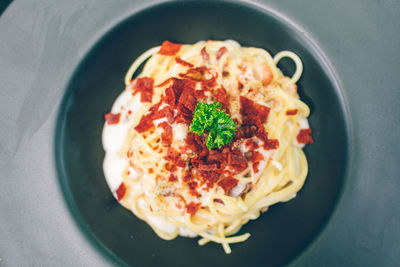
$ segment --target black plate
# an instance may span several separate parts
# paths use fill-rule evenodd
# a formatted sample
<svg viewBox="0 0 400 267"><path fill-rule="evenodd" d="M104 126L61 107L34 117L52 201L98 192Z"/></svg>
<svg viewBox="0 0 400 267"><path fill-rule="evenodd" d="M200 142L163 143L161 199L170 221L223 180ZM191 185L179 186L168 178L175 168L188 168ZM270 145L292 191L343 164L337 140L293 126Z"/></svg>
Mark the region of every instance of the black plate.
<svg viewBox="0 0 400 267"><path fill-rule="evenodd" d="M55 147L58 171L65 196L76 218L89 237L99 243L110 255L126 263L148 266L182 265L203 266L209 264L221 266L243 265L276 265L289 262L306 248L327 222L338 198L345 178L351 146L347 112L343 101L342 90L329 64L312 41L294 25L275 13L248 4L225 2L184 2L162 4L137 12L111 29L95 45L77 68L70 80L59 114ZM301 97L311 108L310 122L316 142L305 149L309 163L309 174L305 185L296 198L288 203L275 205L258 219L247 224L241 231L253 234L248 241L232 246L232 255L226 255L218 244L208 244L199 248L195 239L179 238L170 242L159 239L147 224L138 219L114 200L106 184L102 170L103 153L101 141L104 113L109 111L114 100L124 88L123 78L132 61L146 50L166 40L182 43L190 43L209 39L218 40L233 39L245 46L261 47L274 54L282 50L289 50L298 54L304 63L304 73L298 84ZM289 76L293 71L293 62L283 60L279 66Z"/></svg>
<svg viewBox="0 0 400 267"><path fill-rule="evenodd" d="M173 17L159 10L161 16L150 22L144 17L154 12L142 12L145 8L162 1L122 0L116 1L102 0L48 1L0 0L0 262L0 266L99 266L122 265L134 256L138 257L134 262L163 265L189 258L185 265L205 262L209 265L238 265L243 262L264 265L272 260L288 262L290 266L400 266L400 207L399 202L400 174L400 89L399 91L400 1L348 0L323 1L315 0L290 1L274 0L251 0L244 4L229 1L221 11L223 3L202 3L221 7L219 12L211 10L206 19L191 21L205 13L205 7L193 10L195 3L183 2L172 4L181 10L190 5L194 16L180 15ZM307 148L311 169L305 187L293 201L275 206L258 220L250 223L243 229L253 234L246 243L234 245L232 254L227 256L218 245L198 247L194 239L179 239L169 242L160 240L147 226L116 205L107 191L99 164L103 155L99 139L103 111L108 111L114 98L123 88L123 76L129 63L145 49L164 40L195 42L201 38L226 38L237 38L245 45L259 45L274 53L282 49L293 49L305 61L305 75L301 81L302 98L313 108L311 120L317 143ZM77 160L86 155L93 159L79 176L83 183L88 182L86 195L71 185L81 182L67 175L82 170L82 163L72 168L73 158L65 156L75 148L64 147L82 142L71 128L56 129L75 113L79 101L83 114L93 128L78 118L76 125L82 125L82 135L91 134L93 139L86 146L90 151L75 150ZM315 175L324 167L318 165L325 157L332 158L331 151L320 146L327 141L346 147L347 165L336 171L330 164L322 176ZM297 240L285 254L288 232L274 244L283 251L273 255L278 249L267 243L273 233L294 224L290 221L273 219L287 214L299 220L300 229L292 236ZM108 75L95 75L90 85L81 83L93 73L97 54L99 61L107 58L106 52L116 54L117 60L111 59L103 68ZM158 35L148 32L143 36L118 36L122 32L140 31L137 24L148 23ZM328 87L317 90L305 81L316 71L323 74L316 81L328 80ZM102 232L105 224L116 225L118 221L124 227L114 237ZM130 47L123 59L118 49L109 50L115 36L122 42L115 47ZM315 189L324 188L328 198L324 203L315 203ZM180 21L181 36L175 36L169 26L170 21ZM75 97L91 93L93 106ZM281 27L281 41L266 35ZM318 205L326 206L326 214L311 215ZM282 66L288 74L293 69L289 61L283 61ZM336 127L347 144L336 141ZM91 208L94 215L99 221L87 220ZM125 260L120 257L122 245L126 245ZM339 75L333 74L326 57ZM327 108L333 108L326 122ZM162 30L154 29L157 20ZM100 103L96 87L104 101ZM83 195L89 201L82 204ZM307 236L302 242L298 235Z"/></svg>

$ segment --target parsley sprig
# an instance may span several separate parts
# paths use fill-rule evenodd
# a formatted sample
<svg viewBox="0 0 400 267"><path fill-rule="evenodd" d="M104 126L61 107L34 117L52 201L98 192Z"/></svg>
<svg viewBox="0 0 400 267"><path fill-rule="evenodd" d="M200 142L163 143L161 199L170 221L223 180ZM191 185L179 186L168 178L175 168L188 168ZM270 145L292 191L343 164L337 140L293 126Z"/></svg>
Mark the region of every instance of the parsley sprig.
<svg viewBox="0 0 400 267"><path fill-rule="evenodd" d="M205 131L208 132L207 142L206 144L208 149L212 150L211 149L215 147L221 148L222 146L231 142L233 137L237 130L236 127L236 123L223 109L219 109L223 106L220 103L216 102L209 104L203 102L199 102L195 108L192 124L190 126L190 131L199 135L202 135Z"/></svg>

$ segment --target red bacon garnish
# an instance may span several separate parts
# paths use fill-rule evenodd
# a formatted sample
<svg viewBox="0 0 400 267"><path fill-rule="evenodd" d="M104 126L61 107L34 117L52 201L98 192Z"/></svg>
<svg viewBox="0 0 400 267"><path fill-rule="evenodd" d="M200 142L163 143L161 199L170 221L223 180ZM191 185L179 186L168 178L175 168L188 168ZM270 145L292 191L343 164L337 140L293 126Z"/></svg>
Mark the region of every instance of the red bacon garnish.
<svg viewBox="0 0 400 267"><path fill-rule="evenodd" d="M144 115L139 122L135 127L135 130L140 133L142 133L149 130L153 127L154 127L154 124L152 119L151 116L147 115Z"/></svg>
<svg viewBox="0 0 400 267"><path fill-rule="evenodd" d="M190 214L191 214L192 217L197 211L201 204L202 203L198 203L190 202L190 203L186 205L186 212Z"/></svg>
<svg viewBox="0 0 400 267"><path fill-rule="evenodd" d="M178 180L177 176L173 174L170 174L169 178L168 179L169 182L174 182Z"/></svg>
<svg viewBox="0 0 400 267"><path fill-rule="evenodd" d="M203 47L201 51L201 55L203 59L205 62L209 62L210 58L210 57L206 50L206 47Z"/></svg>
<svg viewBox="0 0 400 267"><path fill-rule="evenodd" d="M120 113L115 114L113 113L108 113L104 115L106 123L110 125L114 124L118 124L120 120Z"/></svg>
<svg viewBox="0 0 400 267"><path fill-rule="evenodd" d="M126 192L126 188L123 182L122 182L116 191L117 199L119 203L124 196Z"/></svg>
<svg viewBox="0 0 400 267"><path fill-rule="evenodd" d="M183 44L179 44L173 43L167 40L163 42L160 49L158 53L162 55L168 56L172 56L178 53L182 45Z"/></svg>
<svg viewBox="0 0 400 267"><path fill-rule="evenodd" d="M235 173L239 173L243 171L247 168L248 164L246 159L245 156L238 150L236 149L228 153L227 163L237 172Z"/></svg>
<svg viewBox="0 0 400 267"><path fill-rule="evenodd" d="M170 161L176 165L176 166L181 167L185 167L186 164L185 163L180 157L178 152L172 148L170 146L167 151L167 155L164 158L169 161Z"/></svg>
<svg viewBox="0 0 400 267"><path fill-rule="evenodd" d="M182 93L179 98L178 103L182 104L183 106L192 112L194 111L197 104L197 101L195 97L194 96L194 91L192 88L186 87Z"/></svg>
<svg viewBox="0 0 400 267"><path fill-rule="evenodd" d="M194 66L194 65L186 61L185 61L178 57L176 57L175 60L178 64L180 64L184 66L190 67L190 68Z"/></svg>
<svg viewBox="0 0 400 267"><path fill-rule="evenodd" d="M302 144L306 144L310 143L313 144L314 142L313 138L312 137L312 129L308 128L309 129L301 129L298 135L297 136L297 141Z"/></svg>
<svg viewBox="0 0 400 267"><path fill-rule="evenodd" d="M289 109L291 110L287 110L285 114L289 116L291 115L295 115L299 112L298 111L297 109Z"/></svg>
<svg viewBox="0 0 400 267"><path fill-rule="evenodd" d="M229 195L232 189L238 184L238 180L234 178L230 177L225 177L227 178L224 178L218 182L218 185L224 189L226 195Z"/></svg>
<svg viewBox="0 0 400 267"><path fill-rule="evenodd" d="M258 142L253 141L255 140L249 139L245 141L245 146L249 151L253 151L253 150L258 148L259 147L257 143Z"/></svg>
<svg viewBox="0 0 400 267"><path fill-rule="evenodd" d="M161 141L164 146L171 146L172 142L173 135L172 131L172 127L166 122L163 122L159 124L158 127L160 127L164 129L164 131L161 135Z"/></svg>
<svg viewBox="0 0 400 267"><path fill-rule="evenodd" d="M203 85L207 87L213 87L217 85L216 78L217 78L217 74L216 76L212 76L210 79L206 79L205 76L206 72L207 72L210 70L204 66L200 66L202 67L197 67L189 69L186 73L181 73L178 75L182 78L183 78L198 82L202 82Z"/></svg>
<svg viewBox="0 0 400 267"><path fill-rule="evenodd" d="M214 95L217 102L220 102L218 103L222 104L222 108L229 114L229 102L226 90L225 89L222 85L220 89L219 87L215 92L215 95Z"/></svg>
<svg viewBox="0 0 400 267"><path fill-rule="evenodd" d="M267 119L269 114L270 108L267 107L263 105L258 104L251 100L245 97L241 96L240 97L240 103L241 107L240 112L243 116L254 117L252 118L257 117L260 119L261 123L265 123Z"/></svg>
<svg viewBox="0 0 400 267"><path fill-rule="evenodd" d="M153 89L154 81L152 78L146 77L140 77L142 78L138 78L133 81L133 95L134 95L139 92L141 93L141 97L140 101L142 102L146 102L151 103L152 101Z"/></svg>
<svg viewBox="0 0 400 267"><path fill-rule="evenodd" d="M222 47L217 51L216 58L218 61L228 50L225 46L223 47Z"/></svg>
<svg viewBox="0 0 400 267"><path fill-rule="evenodd" d="M253 170L256 174L259 170L258 167L260 160L261 162L264 158L262 154L260 152L256 151L252 151L251 153L251 157L250 159L253 163Z"/></svg>

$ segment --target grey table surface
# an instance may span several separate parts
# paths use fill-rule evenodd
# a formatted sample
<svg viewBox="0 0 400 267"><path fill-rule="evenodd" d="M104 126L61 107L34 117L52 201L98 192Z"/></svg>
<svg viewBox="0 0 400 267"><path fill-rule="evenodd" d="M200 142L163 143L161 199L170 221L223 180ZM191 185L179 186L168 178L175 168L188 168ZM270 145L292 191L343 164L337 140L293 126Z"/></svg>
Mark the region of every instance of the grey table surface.
<svg viewBox="0 0 400 267"><path fill-rule="evenodd" d="M54 163L54 135L57 112L71 72L94 43L117 22L155 1L105 0L50 0L46 1L16 0L11 3L0 18L0 233L0 266L108 266L114 264L98 252L82 233L70 214L62 194ZM400 100L400 2L396 0L381 1L373 0L329 1L307 0L302 1L274 0L270 1L252 1L284 14L305 30L324 52L336 70L343 87L351 117L354 146L349 176L339 203L330 221L314 243L298 258L291 262L293 266L400 266L400 202L398 197L400 189L400 145L399 106Z"/></svg>

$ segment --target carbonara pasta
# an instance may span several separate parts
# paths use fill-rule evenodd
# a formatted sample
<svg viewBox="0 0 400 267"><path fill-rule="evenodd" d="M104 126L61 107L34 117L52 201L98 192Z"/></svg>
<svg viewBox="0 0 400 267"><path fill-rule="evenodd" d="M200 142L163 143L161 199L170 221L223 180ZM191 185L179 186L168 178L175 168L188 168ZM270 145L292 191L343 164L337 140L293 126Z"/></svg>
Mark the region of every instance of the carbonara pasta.
<svg viewBox="0 0 400 267"><path fill-rule="evenodd" d="M230 244L245 241L250 237L249 233L234 235L250 220L254 220L271 205L292 199L303 186L308 170L307 160L302 149L305 144L313 142L307 119L310 112L309 107L299 99L296 83L302 75L302 62L296 54L288 51L281 52L272 57L264 48L242 47L235 40L221 41L201 41L192 45L175 44L168 41L143 53L131 66L125 77L126 88L115 102L110 113L105 115L106 122L103 131L103 146L106 152L103 168L108 184L120 204L148 223L161 238L171 240L179 235L189 237L199 236L199 246L211 241L222 245L226 253L231 253ZM230 143L210 150L206 145L206 134L198 135L190 130L196 104L201 103L217 103L235 121L236 130ZM296 64L296 72L290 77L284 76L276 64L284 57L290 58ZM134 80L135 71L145 62L143 70Z"/></svg>

